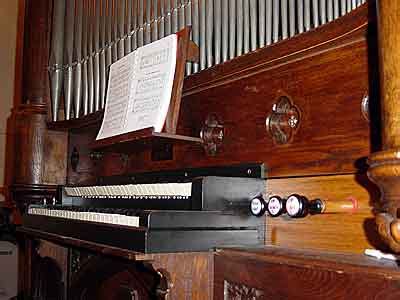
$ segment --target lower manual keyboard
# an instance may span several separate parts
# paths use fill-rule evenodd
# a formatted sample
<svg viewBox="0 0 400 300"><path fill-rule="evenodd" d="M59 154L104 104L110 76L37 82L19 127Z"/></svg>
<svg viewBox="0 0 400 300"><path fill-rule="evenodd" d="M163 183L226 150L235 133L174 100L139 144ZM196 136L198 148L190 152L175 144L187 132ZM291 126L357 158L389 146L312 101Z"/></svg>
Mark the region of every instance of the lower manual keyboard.
<svg viewBox="0 0 400 300"><path fill-rule="evenodd" d="M206 251L214 247L238 245L255 246L264 244L265 218L258 218L248 214L242 215L232 211L158 210L146 210L130 208L118 208L63 206L46 205L41 207L36 205L29 207L28 213L22 216L22 227L59 236L64 240L69 238L101 244L143 253L161 253L191 251Z"/></svg>
<svg viewBox="0 0 400 300"><path fill-rule="evenodd" d="M133 227L139 227L140 216L136 216L137 210L123 209L94 208L87 209L80 207L53 206L48 208L40 207L30 206L28 210L28 215L37 215L67 219L101 223L109 224L122 225Z"/></svg>

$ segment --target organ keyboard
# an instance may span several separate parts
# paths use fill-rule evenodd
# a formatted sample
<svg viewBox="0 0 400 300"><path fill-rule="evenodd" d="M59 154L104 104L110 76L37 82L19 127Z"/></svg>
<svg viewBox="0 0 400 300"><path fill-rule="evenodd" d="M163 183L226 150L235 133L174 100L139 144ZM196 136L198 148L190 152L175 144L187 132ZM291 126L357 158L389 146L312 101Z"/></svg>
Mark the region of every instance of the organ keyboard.
<svg viewBox="0 0 400 300"><path fill-rule="evenodd" d="M265 192L265 181L262 177L264 173L262 166L251 165L245 173L240 166L226 177L226 170L209 168L207 172L214 176L197 176L206 174L202 170L178 171L168 176L159 175L163 173L131 176L100 178L98 184L91 186L61 186L59 196L55 203L39 205L31 205L23 219L23 226L59 235L123 248L145 253L184 251L203 251L213 247L239 245L256 246L264 243L265 219L252 216L248 209L252 198L263 196Z"/></svg>

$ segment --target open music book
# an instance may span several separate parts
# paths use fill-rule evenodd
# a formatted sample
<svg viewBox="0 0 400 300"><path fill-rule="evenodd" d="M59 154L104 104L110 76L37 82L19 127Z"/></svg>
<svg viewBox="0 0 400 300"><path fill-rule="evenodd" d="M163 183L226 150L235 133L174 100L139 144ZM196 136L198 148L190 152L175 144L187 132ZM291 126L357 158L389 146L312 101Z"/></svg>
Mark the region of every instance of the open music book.
<svg viewBox="0 0 400 300"><path fill-rule="evenodd" d="M177 35L173 34L162 39L139 48L111 65L110 70L105 110L102 124L96 140L102 139L146 128L153 127L156 132L161 132L165 122L170 103L176 65L177 53Z"/></svg>

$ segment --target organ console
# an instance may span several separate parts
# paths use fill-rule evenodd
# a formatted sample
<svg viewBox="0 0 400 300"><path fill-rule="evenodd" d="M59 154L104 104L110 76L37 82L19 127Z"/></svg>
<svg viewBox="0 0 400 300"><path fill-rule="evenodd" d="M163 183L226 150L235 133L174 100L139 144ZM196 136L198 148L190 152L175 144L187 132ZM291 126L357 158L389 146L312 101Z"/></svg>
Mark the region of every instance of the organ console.
<svg viewBox="0 0 400 300"><path fill-rule="evenodd" d="M20 95L10 119L14 127L15 146L8 154L15 166L9 188L14 206L18 208L17 233L21 251L20 296L44 298L54 280L45 270L57 270L56 299L394 299L400 295L397 263L377 261L363 256L365 248L375 248L387 252L399 252L398 197L398 108L397 104L399 44L397 34L400 6L397 1L299 0L184 0L180 1L150 0L20 0L20 41L24 46L19 58L23 80L16 82ZM182 102L176 117L176 135L194 139L170 139L154 135L149 140L131 139L122 147L110 139L105 148L93 146L101 121L106 97L108 69L111 64L137 48L187 27L191 27L190 38L199 46L199 61L185 61L185 78L180 86Z"/></svg>
<svg viewBox="0 0 400 300"><path fill-rule="evenodd" d="M248 207L251 199L265 193L265 180L257 178L211 176L191 178L187 175L180 179L178 175L190 172L180 170L168 175L175 179L172 183L168 177L155 173L148 176L148 182L141 184L121 184L131 181L131 177L103 178L102 185L71 187L62 187L60 204L31 205L23 219L23 226L57 234L145 253L183 251L204 251L217 246L242 245L255 246L264 245L264 219L251 216L249 212L242 209L243 203ZM257 171L261 175L262 166L247 167L253 177ZM208 169L209 175L221 172L217 169ZM118 228L118 236L112 233ZM239 175L243 167L238 167ZM150 183L156 178L158 183ZM144 177L138 173L136 177ZM120 184L109 184L115 182Z"/></svg>

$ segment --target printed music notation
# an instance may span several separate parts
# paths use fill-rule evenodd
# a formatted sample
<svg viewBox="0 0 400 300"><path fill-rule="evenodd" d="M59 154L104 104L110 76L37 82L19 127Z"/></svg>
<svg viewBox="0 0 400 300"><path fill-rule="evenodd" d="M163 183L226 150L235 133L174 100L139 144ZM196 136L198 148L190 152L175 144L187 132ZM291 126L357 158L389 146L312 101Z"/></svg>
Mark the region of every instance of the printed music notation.
<svg viewBox="0 0 400 300"><path fill-rule="evenodd" d="M110 67L109 83L108 87L105 111L102 125L98 134L97 140L129 132L151 127L158 132L162 130L168 110L172 91L176 65L177 41L177 36L174 34L138 49L119 60Z"/></svg>

